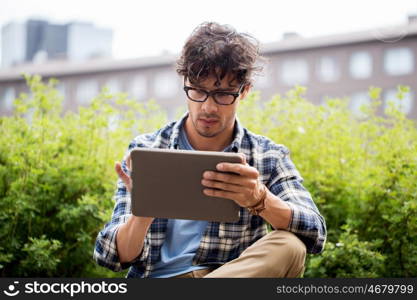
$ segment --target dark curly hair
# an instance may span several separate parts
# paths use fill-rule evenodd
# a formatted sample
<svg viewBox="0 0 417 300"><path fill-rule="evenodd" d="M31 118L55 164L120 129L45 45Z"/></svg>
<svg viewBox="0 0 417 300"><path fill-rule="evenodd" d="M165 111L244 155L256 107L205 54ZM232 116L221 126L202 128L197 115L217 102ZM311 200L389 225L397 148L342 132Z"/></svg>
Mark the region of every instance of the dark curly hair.
<svg viewBox="0 0 417 300"><path fill-rule="evenodd" d="M256 66L256 62L261 59L259 52L259 42L249 34L243 33L238 33L233 27L212 22L205 22L198 26L192 33L186 42L184 46L180 57L177 61L177 73L185 77L193 84L197 84L208 77L213 75L217 78L216 85L220 85L220 81L228 74L232 74L234 79L240 84L251 84L253 74L263 69L259 66Z"/></svg>

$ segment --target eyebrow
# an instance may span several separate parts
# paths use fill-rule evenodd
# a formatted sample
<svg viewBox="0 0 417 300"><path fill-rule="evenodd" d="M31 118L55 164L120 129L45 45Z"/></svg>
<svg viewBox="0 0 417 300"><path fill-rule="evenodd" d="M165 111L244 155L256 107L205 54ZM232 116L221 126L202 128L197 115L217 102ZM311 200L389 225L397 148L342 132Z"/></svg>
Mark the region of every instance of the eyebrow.
<svg viewBox="0 0 417 300"><path fill-rule="evenodd" d="M236 87L230 87L228 88L220 88L212 90L210 91L215 92L233 92ZM191 83L189 84L197 88L204 90L206 90L205 88L197 84L191 84Z"/></svg>

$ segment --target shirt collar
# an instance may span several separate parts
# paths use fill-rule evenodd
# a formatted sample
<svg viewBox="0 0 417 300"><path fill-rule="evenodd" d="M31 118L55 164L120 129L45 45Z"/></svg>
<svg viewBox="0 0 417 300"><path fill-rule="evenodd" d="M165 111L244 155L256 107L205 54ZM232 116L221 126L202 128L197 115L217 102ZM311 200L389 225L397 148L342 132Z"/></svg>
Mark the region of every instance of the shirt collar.
<svg viewBox="0 0 417 300"><path fill-rule="evenodd" d="M236 117L236 118L234 130L234 138L231 144L231 151L235 152L239 152L239 151L241 147L244 134L244 131L239 120L237 116ZM179 147L179 134L182 127L189 114L187 111L181 118L178 122L175 123L170 139L170 148L178 149Z"/></svg>

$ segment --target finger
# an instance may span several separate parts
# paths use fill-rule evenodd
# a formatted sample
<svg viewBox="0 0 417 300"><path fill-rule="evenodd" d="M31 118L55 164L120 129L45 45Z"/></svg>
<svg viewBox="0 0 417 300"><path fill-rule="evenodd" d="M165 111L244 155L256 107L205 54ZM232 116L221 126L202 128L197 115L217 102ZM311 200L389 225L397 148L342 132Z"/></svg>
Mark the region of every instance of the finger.
<svg viewBox="0 0 417 300"><path fill-rule="evenodd" d="M116 162L115 165L115 169L120 179L127 185L130 183L130 177L124 172L120 163L121 162Z"/></svg>
<svg viewBox="0 0 417 300"><path fill-rule="evenodd" d="M241 175L246 176L253 178L258 178L259 174L259 173L255 168L248 165L244 165L235 163L221 163L216 166L216 167L219 171L236 173Z"/></svg>
<svg viewBox="0 0 417 300"><path fill-rule="evenodd" d="M232 184L241 185L245 179L242 176L234 174L221 172L209 171L207 171L203 173L203 179L219 181Z"/></svg>
<svg viewBox="0 0 417 300"><path fill-rule="evenodd" d="M202 179L205 180L215 181L217 182L236 185L237 187L241 189L241 193L255 188L257 183L257 179L255 178L246 177L239 175L232 174L219 172L215 172L209 171L210 172L205 172ZM211 175L206 175L206 174L210 174Z"/></svg>
<svg viewBox="0 0 417 300"><path fill-rule="evenodd" d="M228 191L237 193L238 192L242 192L242 186L233 184L225 183L223 182L210 180L202 179L201 184L207 187L218 189L220 189L224 191Z"/></svg>
<svg viewBox="0 0 417 300"><path fill-rule="evenodd" d="M205 195L213 197L223 198L233 200L238 199L239 195L238 193L237 193L226 191L211 189L204 189L203 192Z"/></svg>

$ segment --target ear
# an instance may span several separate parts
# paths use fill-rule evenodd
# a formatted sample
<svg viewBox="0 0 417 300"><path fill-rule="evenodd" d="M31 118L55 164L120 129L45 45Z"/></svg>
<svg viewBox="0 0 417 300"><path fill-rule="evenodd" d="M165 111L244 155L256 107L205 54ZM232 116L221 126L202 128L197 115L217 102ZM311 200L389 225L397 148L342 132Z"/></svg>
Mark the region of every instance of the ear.
<svg viewBox="0 0 417 300"><path fill-rule="evenodd" d="M252 87L252 83L251 85L250 83L246 85L243 90L240 96L240 100L241 100L245 99L248 94L250 91Z"/></svg>

